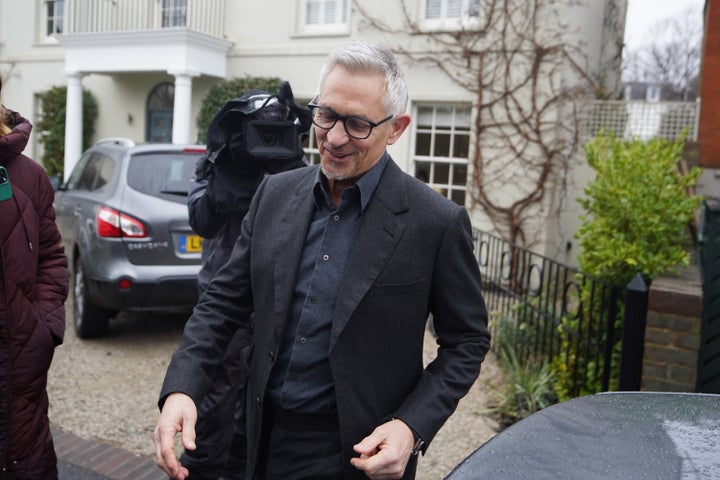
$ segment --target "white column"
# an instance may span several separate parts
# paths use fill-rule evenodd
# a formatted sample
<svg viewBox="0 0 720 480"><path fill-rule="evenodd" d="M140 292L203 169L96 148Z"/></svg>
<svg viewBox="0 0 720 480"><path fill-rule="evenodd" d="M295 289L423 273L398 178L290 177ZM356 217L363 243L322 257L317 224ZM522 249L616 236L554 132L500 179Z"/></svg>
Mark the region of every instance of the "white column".
<svg viewBox="0 0 720 480"><path fill-rule="evenodd" d="M74 167L82 153L82 147L83 141L82 134L83 130L82 126L83 122L82 100L83 100L81 79L83 75L77 72L66 72L67 84L65 131L64 160L64 180L67 180Z"/></svg>
<svg viewBox="0 0 720 480"><path fill-rule="evenodd" d="M173 121L172 144L186 144L190 143L190 130L191 114L192 92L192 80L197 74L186 72L167 72L175 76L174 102Z"/></svg>

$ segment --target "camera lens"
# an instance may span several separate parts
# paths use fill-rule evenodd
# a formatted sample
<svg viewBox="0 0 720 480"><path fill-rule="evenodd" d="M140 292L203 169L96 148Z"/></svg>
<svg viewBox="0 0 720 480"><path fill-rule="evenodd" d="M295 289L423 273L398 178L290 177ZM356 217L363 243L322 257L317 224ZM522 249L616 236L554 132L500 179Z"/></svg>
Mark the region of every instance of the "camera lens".
<svg viewBox="0 0 720 480"><path fill-rule="evenodd" d="M280 136L275 133L264 132L261 137L262 144L268 147L272 147L281 145L281 140Z"/></svg>

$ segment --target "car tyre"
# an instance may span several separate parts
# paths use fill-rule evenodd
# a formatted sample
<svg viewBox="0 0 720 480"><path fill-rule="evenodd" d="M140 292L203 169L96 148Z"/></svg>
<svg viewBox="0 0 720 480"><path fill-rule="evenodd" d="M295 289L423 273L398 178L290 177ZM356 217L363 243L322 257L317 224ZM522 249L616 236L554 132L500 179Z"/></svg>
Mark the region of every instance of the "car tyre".
<svg viewBox="0 0 720 480"><path fill-rule="evenodd" d="M73 317L75 330L78 337L85 339L102 337L107 331L109 320L113 313L111 310L95 306L90 303L87 291L87 286L82 262L78 259L75 263L73 270Z"/></svg>

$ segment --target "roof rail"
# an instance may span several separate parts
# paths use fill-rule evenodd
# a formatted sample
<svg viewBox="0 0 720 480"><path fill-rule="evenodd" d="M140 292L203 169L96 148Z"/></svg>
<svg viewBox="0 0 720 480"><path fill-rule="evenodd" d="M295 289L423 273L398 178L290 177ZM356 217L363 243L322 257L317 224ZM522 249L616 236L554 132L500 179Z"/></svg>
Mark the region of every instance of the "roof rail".
<svg viewBox="0 0 720 480"><path fill-rule="evenodd" d="M127 147L132 147L136 145L134 141L130 139L122 137L110 137L104 138L99 140L94 143L94 146L98 145L109 144Z"/></svg>

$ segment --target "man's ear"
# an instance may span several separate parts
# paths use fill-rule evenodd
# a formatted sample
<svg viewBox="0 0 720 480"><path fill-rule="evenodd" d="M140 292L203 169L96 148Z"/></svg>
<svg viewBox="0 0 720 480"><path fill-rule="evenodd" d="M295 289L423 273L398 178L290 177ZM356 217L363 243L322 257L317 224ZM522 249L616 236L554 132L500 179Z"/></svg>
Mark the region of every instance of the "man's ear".
<svg viewBox="0 0 720 480"><path fill-rule="evenodd" d="M392 121L392 132L388 139L387 144L390 145L394 144L400 137L410 124L411 120L410 114L403 113L396 116Z"/></svg>

